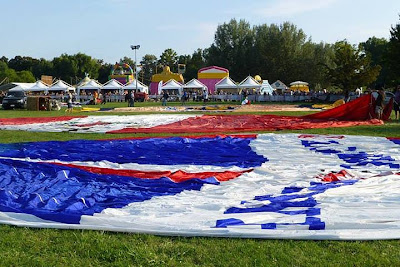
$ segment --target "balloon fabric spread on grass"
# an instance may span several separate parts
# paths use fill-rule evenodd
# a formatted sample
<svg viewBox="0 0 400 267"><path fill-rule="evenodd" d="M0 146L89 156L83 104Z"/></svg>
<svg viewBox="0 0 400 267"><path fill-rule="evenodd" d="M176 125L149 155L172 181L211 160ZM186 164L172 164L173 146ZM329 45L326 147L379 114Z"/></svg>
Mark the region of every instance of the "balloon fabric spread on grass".
<svg viewBox="0 0 400 267"><path fill-rule="evenodd" d="M381 120L371 119L376 117L374 110L374 100L371 95L367 95L335 108L325 111L305 116L248 115L197 115L175 114L163 114L123 116L96 116L78 117L24 118L0 119L0 129L7 130L45 131L50 132L107 133L215 133L238 132L251 132L304 129L317 128L340 127L345 127L361 125L379 125L383 123ZM383 119L387 120L391 111L391 101L387 106L384 113Z"/></svg>
<svg viewBox="0 0 400 267"><path fill-rule="evenodd" d="M374 99L371 95L366 95L348 103L329 110L309 115L296 117L292 116L258 115L247 115L211 116L207 115L199 117L194 117L168 124L160 125L149 128L127 128L108 132L111 133L160 133L164 132L175 133L188 133L186 132L209 133L240 132L271 131L282 130L293 130L317 128L340 127L345 127L361 125L365 125L382 124L382 121L376 119ZM386 106L383 117L384 121L388 119L391 113L393 100Z"/></svg>
<svg viewBox="0 0 400 267"><path fill-rule="evenodd" d="M168 235L272 238L352 240L400 238L400 142L398 138L391 138L356 136L331 136L296 134L260 134L251 135L145 138L106 140L79 140L0 144L0 222L19 226L78 229L95 229Z"/></svg>

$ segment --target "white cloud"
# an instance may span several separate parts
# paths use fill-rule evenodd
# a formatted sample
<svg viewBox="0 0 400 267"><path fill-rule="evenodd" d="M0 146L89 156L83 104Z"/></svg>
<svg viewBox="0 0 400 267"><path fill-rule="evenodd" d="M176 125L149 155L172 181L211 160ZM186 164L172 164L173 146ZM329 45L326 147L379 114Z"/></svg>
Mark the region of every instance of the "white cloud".
<svg viewBox="0 0 400 267"><path fill-rule="evenodd" d="M323 9L328 8L338 0L280 0L275 3L264 8L260 8L254 12L257 14L267 17L289 17L311 11Z"/></svg>

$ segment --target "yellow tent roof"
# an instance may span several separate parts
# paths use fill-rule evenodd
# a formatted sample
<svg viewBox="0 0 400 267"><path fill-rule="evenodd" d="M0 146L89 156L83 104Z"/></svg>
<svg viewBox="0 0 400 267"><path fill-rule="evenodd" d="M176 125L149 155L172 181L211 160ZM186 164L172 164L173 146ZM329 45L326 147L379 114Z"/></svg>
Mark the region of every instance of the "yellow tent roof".
<svg viewBox="0 0 400 267"><path fill-rule="evenodd" d="M309 89L308 85L302 84L295 84L290 86L290 90L295 91L309 92Z"/></svg>

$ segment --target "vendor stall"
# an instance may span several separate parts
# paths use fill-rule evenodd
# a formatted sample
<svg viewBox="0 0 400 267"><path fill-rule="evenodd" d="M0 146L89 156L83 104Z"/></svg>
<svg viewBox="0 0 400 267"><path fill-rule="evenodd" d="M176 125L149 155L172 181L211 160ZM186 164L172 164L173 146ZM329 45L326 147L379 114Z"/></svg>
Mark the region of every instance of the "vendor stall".
<svg viewBox="0 0 400 267"><path fill-rule="evenodd" d="M235 82L229 77L225 77L217 83L215 84L215 88L218 94L237 94L239 93L239 89Z"/></svg>
<svg viewBox="0 0 400 267"><path fill-rule="evenodd" d="M79 101L83 101L84 102L90 100L94 94L95 91L98 95L103 86L97 81L92 79L84 84L85 85L78 86L77 91L77 97Z"/></svg>
<svg viewBox="0 0 400 267"><path fill-rule="evenodd" d="M168 82L161 86L161 90L163 91L167 91L167 92L172 100L178 100L182 94L183 89L182 85L175 80L171 79L173 80L169 80Z"/></svg>
<svg viewBox="0 0 400 267"><path fill-rule="evenodd" d="M256 81L252 76L247 76L238 86L238 87L241 91L245 90L249 95L249 93L254 94L259 92L261 87L261 84Z"/></svg>
<svg viewBox="0 0 400 267"><path fill-rule="evenodd" d="M309 92L309 84L306 82L300 81L297 81L290 83L290 90L293 91Z"/></svg>

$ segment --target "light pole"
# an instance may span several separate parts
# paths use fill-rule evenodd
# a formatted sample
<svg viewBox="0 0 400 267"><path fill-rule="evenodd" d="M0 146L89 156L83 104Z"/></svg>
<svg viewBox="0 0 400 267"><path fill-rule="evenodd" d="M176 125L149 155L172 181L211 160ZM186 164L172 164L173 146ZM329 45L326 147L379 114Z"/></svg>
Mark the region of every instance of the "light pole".
<svg viewBox="0 0 400 267"><path fill-rule="evenodd" d="M134 65L135 69L135 77L136 87L136 91L134 92L137 92L137 82L138 84L137 76L137 72L136 63L137 65L136 56L136 49L137 51L140 47L140 45L131 45L131 47L130 45L131 49L135 51L135 67Z"/></svg>

